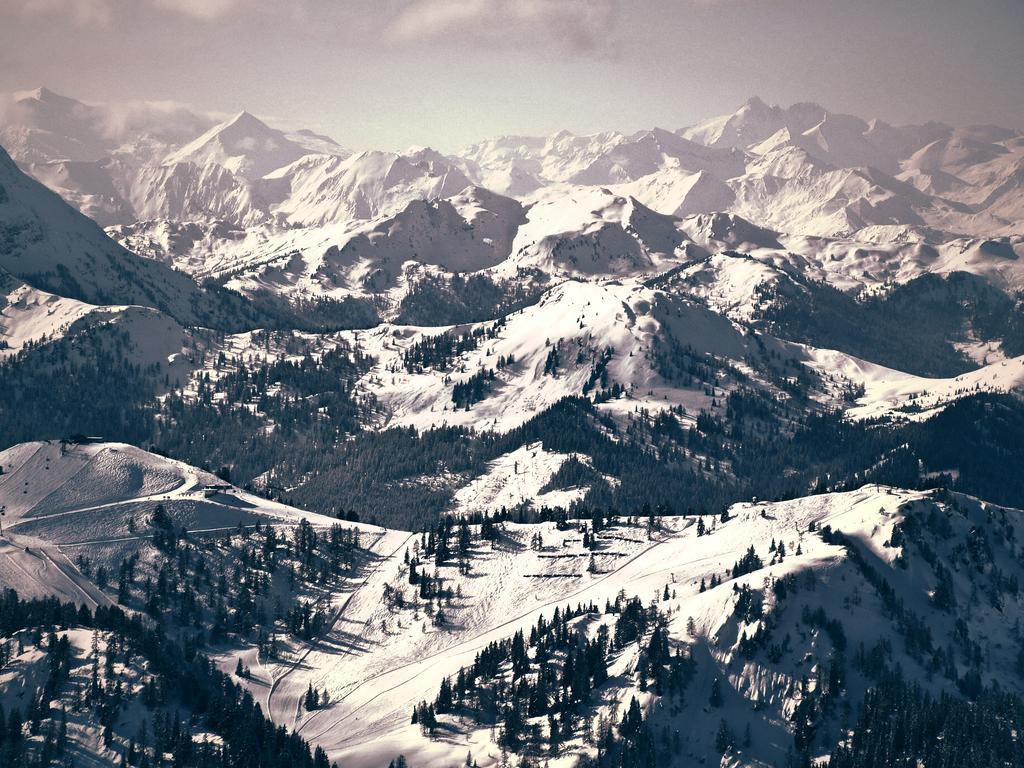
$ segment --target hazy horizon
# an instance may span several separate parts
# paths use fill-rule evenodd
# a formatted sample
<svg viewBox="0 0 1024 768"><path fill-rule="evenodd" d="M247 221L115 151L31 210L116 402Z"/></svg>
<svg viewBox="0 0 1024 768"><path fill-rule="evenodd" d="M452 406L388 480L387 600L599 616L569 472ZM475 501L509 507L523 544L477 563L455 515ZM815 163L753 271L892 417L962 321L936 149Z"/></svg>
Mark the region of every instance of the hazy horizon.
<svg viewBox="0 0 1024 768"><path fill-rule="evenodd" d="M385 0L375 4L357 0L339 8L304 0L285 10L255 0L24 0L0 5L0 91L17 91L41 86L91 104L151 99L179 102L205 112L231 114L244 109L272 123L322 131L350 149L397 149L424 144L446 152L498 135L548 135L564 128L580 135L607 130L628 132L656 126L674 130L734 110L755 94L771 105L815 100L828 109L898 124L938 120L955 125L990 124L1024 130L1024 4L1008 0L987 0L965 7L951 0L908 0L897 7L875 0L854 4L822 0L642 0L629 6L614 0L467 0Z"/></svg>

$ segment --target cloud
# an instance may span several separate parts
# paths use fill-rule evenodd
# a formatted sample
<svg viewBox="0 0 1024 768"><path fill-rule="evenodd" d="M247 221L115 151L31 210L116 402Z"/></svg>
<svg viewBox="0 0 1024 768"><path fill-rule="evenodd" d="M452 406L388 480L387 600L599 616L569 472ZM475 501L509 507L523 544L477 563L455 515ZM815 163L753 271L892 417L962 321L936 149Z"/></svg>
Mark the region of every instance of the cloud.
<svg viewBox="0 0 1024 768"><path fill-rule="evenodd" d="M581 53L595 52L609 46L613 30L613 21L617 4L616 0L414 0L387 25L385 36L394 42L447 41L452 43L527 48L554 46L566 51Z"/></svg>
<svg viewBox="0 0 1024 768"><path fill-rule="evenodd" d="M152 15L173 16L196 23L212 23L246 14L259 14L315 30L363 30L362 40L373 34L395 43L405 44L425 41L477 46L551 50L561 52L590 54L609 51L613 47L614 17L623 0L391 0L389 5L400 10L389 15L374 9L377 0L347 0L336 5L308 0L290 0L284 4L276 0L23 0L11 10L27 15L46 16L81 26L111 27L124 17L142 12L151 24L159 22ZM5 0L0 0L0 16L3 12Z"/></svg>
<svg viewBox="0 0 1024 768"><path fill-rule="evenodd" d="M224 113L200 110L185 102L170 100L129 100L103 103L95 112L99 129L106 138L124 140L133 135L143 133L170 141L176 141L195 137L226 117Z"/></svg>
<svg viewBox="0 0 1024 768"><path fill-rule="evenodd" d="M223 17L243 4L243 0L153 0L154 5L163 9L173 11L192 18L208 21L218 19Z"/></svg>
<svg viewBox="0 0 1024 768"><path fill-rule="evenodd" d="M107 27L136 0L25 0L21 10L27 15L40 15L47 14L64 16L80 26ZM254 0L144 0L152 7L199 21L211 21L220 19L246 6L256 5Z"/></svg>
<svg viewBox="0 0 1024 768"><path fill-rule="evenodd" d="M77 24L81 26L106 26L113 16L114 0L27 0L23 6L23 11L28 15L35 15L55 13L67 14Z"/></svg>

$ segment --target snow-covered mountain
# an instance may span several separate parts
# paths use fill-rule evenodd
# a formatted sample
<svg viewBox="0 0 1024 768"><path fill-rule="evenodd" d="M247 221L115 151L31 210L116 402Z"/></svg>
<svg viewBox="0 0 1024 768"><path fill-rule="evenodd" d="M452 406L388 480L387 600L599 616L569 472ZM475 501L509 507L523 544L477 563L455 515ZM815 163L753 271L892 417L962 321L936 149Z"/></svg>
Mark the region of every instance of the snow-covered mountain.
<svg viewBox="0 0 1024 768"><path fill-rule="evenodd" d="M163 161L168 164L189 163L199 166L218 165L243 178L254 180L273 170L293 162L308 152L304 148L288 139L284 133L271 128L247 112L243 111L229 119L213 127L205 133L167 156Z"/></svg>
<svg viewBox="0 0 1024 768"><path fill-rule="evenodd" d="M565 132L541 139L510 137L484 142L450 158L429 149L348 154L329 139L306 130L287 134L244 112L208 128L190 141L180 141L187 119L158 136L170 149L154 161L124 148L134 142L154 146L147 120L126 121L120 146L100 160L54 160L54 140L37 139L24 125L98 148L101 110L42 91L17 98L29 116L14 122L24 158L35 145L46 162L28 167L82 208L120 222L108 232L135 253L188 272L196 279L214 279L251 298L299 305L306 301L358 302L361 325L371 316L422 329L501 318L513 308L531 314L602 286L586 303L612 302L610 318L634 296L644 294L645 307L702 305L742 329L756 328L784 341L809 344L812 351L800 358L813 376L839 374L822 368L817 350L833 345L843 354L911 376L960 374L979 348L1019 351L1009 325L967 318L940 343L947 362L899 367L891 353L874 354L861 336L836 337L791 319L783 330L775 318L817 295L809 281L823 280L849 295L885 295L893 283L910 285L931 275L973 274L990 285L1009 307L1024 283L1019 261L1022 239L1015 231L1024 143L1016 132L986 127L953 130L939 124L893 127L803 104L780 109L753 98L735 113L674 133L657 129L629 135L611 132L581 138ZM190 319L178 302L138 291L156 280L142 276L123 283L75 259L85 242L126 260L130 270L148 269L97 233L76 234L83 221L43 227L22 211L8 228L19 235L3 266L37 290L98 305L147 304ZM73 229L76 245L26 251L35 227L53 236ZM751 352L745 346L696 345L720 360L736 362ZM583 346L616 348L621 318ZM517 193L480 186L498 178L530 179ZM647 379L635 370L617 383L640 391ZM451 381L428 409L446 412ZM186 294L196 289L181 274L167 280ZM555 402L555 396L521 412L520 422ZM409 423L438 423L416 409L407 413ZM380 398L386 391L375 384L367 393ZM1017 389L1013 376L996 389ZM58 205L47 220L68 216ZM463 360L470 372L486 362ZM398 400L410 382L395 383ZM537 316L538 328L558 325ZM652 317L649 330L664 327Z"/></svg>
<svg viewBox="0 0 1024 768"><path fill-rule="evenodd" d="M73 209L56 194L20 171L8 155L0 150L0 231L3 247L0 251L0 269L40 289L93 304L139 304L158 308L187 321L195 321L213 306L209 299L189 277L155 262L137 257L114 242L93 222Z"/></svg>
<svg viewBox="0 0 1024 768"><path fill-rule="evenodd" d="M225 221L244 226L267 223L271 218L268 205L261 199L254 185L263 175L308 154L345 156L349 153L330 138L305 129L289 133L272 128L245 111L221 122L173 104L136 102L121 105L91 106L42 89L8 95L0 103L0 143L22 167L103 226L130 225L140 221Z"/></svg>
<svg viewBox="0 0 1024 768"><path fill-rule="evenodd" d="M275 202L274 210L292 224L313 227L353 220L366 220L397 212L400 207L414 200L430 200L455 194L470 184L469 180L444 157L430 150L412 150L404 154L374 151L357 153L348 157L334 156L310 156L272 172L263 179L265 194Z"/></svg>
<svg viewBox="0 0 1024 768"><path fill-rule="evenodd" d="M791 235L857 239L857 233L881 226L926 228L935 246L963 236L988 237L1018 234L1023 143L1018 132L988 127L954 129L938 123L898 126L831 112L817 105L770 106L754 97L734 113L673 132L654 129L627 135L615 131L580 137L565 131L546 137L504 137L479 143L451 157L423 148L400 153L369 151L351 155L331 139L307 130L284 133L244 111L218 124L181 108L138 105L133 109L88 106L42 89L9 97L0 140L26 169L104 226L116 225L115 236L137 240L170 225L194 224L206 231L201 254L160 253L161 259L187 268L233 245L210 230L251 230L247 243L270 242L281 228L321 229L395 214L411 201L453 197L472 184L529 203L584 186L609 187L661 213L679 216L725 212Z"/></svg>
<svg viewBox="0 0 1024 768"><path fill-rule="evenodd" d="M183 161L143 167L128 175L126 185L122 187L122 195L134 213L133 217L117 224L133 227L135 220L167 222L209 222L226 221L237 226L252 226L265 224L271 220L269 206L254 186L248 180L217 163L200 164Z"/></svg>
<svg viewBox="0 0 1024 768"><path fill-rule="evenodd" d="M134 155L154 157L172 146L188 141L215 123L210 117L169 102L130 102L114 105L89 105L43 88L0 96L0 142L19 163L27 164L63 161L96 162L121 149Z"/></svg>
<svg viewBox="0 0 1024 768"><path fill-rule="evenodd" d="M798 135L814 127L825 118L826 110L817 104L809 103L796 104L788 108L770 106L757 97L752 97L734 113L712 118L680 131L683 137L707 146L743 149L761 142L782 130L787 130Z"/></svg>

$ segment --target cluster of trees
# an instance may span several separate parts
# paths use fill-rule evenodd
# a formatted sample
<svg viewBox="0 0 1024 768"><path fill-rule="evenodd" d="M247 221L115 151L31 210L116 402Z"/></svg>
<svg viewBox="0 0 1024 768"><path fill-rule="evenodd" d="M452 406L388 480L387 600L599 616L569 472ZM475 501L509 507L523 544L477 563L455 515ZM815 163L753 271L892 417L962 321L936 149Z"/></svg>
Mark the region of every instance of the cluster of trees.
<svg viewBox="0 0 1024 768"><path fill-rule="evenodd" d="M544 493L577 487L588 487L598 483L603 483L605 479L587 463L576 456L572 455L562 463L545 484L541 487L540 492Z"/></svg>
<svg viewBox="0 0 1024 768"><path fill-rule="evenodd" d="M543 371L545 375L556 375L560 364L559 347L561 340L550 347L546 357Z"/></svg>
<svg viewBox="0 0 1024 768"><path fill-rule="evenodd" d="M893 768L910 765L938 766L943 765L971 768L1024 765L1024 742L1019 735L1024 732L1024 699L1004 691L985 689L971 701L946 694L934 696L896 674L889 674L865 695L851 738L845 738L832 752L828 764L832 768Z"/></svg>
<svg viewBox="0 0 1024 768"><path fill-rule="evenodd" d="M598 385L604 390L608 388L608 381L607 366L613 356L614 350L610 347L606 347L593 364L590 374L587 381L584 385L582 392L585 396L587 394Z"/></svg>
<svg viewBox="0 0 1024 768"><path fill-rule="evenodd" d="M237 532L215 539L189 539L187 532L175 525L164 508L158 504L151 519L153 541L161 557L141 566L137 553L121 561L118 577L118 600L122 605L136 607L159 621L166 619L207 631L210 641L222 641L229 632L252 637L269 657L275 655L275 635L279 630L307 640L316 634L325 621L325 614L309 600L300 598L302 588L320 592L351 573L364 556L358 529L336 524L326 531L317 531L304 519L290 531L258 523L250 529L239 524ZM282 593L290 596L287 606L281 599ZM192 641L199 642L203 635L196 634Z"/></svg>
<svg viewBox="0 0 1024 768"><path fill-rule="evenodd" d="M303 698L303 707L308 711L314 711L328 706L329 702L329 697L326 689L322 691L313 687L311 682Z"/></svg>
<svg viewBox="0 0 1024 768"><path fill-rule="evenodd" d="M470 406L484 399L489 391L495 378L495 373L493 369L482 368L464 381L458 382L453 385L452 400L456 408L469 410Z"/></svg>
<svg viewBox="0 0 1024 768"><path fill-rule="evenodd" d="M49 677L38 698L31 702L27 718L14 706L6 712L0 751L4 764L48 765L67 748L66 706L79 708L102 733L105 746L120 753L123 764L145 768L167 766L186 768L331 768L325 753L267 719L251 696L195 649L194 644L180 640L136 614L130 616L118 607L79 607L53 599L23 600L11 589L0 598L0 635L33 630L47 654ZM87 685L69 687L68 677L72 656L57 632L78 627L94 630ZM123 733L118 716L130 699L130 689L139 685L127 671L142 668L140 700L151 713L152 731L147 727L134 734ZM43 734L42 744L25 739L26 720L30 734ZM194 734L205 731L217 735L218 742L197 738ZM105 642L105 651L99 651L100 634Z"/></svg>
<svg viewBox="0 0 1024 768"><path fill-rule="evenodd" d="M429 733L438 727L438 715L457 714L500 727L499 743L509 750L557 754L561 744L589 726L584 716L594 691L608 681L608 666L613 656L632 643L640 643L641 652L636 674L642 691L652 687L657 695L681 696L693 673L693 660L680 648L671 650L665 619L654 606L645 608L637 597L628 600L622 594L604 607L605 615L616 617L612 629L601 623L593 637L577 628L579 618L601 615L594 604L557 609L550 620L540 617L527 636L521 631L506 640L494 641L478 653L472 665L460 669L454 677L443 680L435 700L414 706L412 721ZM628 716L626 732L634 736L642 726L634 714Z"/></svg>
<svg viewBox="0 0 1024 768"><path fill-rule="evenodd" d="M517 280L499 282L482 273L448 276L432 274L425 274L415 282L401 301L397 323L425 326L455 325L501 318L538 300L543 290L544 275L536 270L530 273L522 269Z"/></svg>
<svg viewBox="0 0 1024 768"><path fill-rule="evenodd" d="M27 722L30 736L43 736L42 743L35 758L40 766L48 766L54 760L64 755L67 745L67 720L65 708L60 705L56 714L51 715L51 702L59 701L70 675L72 662L71 647L66 635L58 637L51 629L44 640L41 628L35 627L33 643L44 651L47 671L45 682L26 703L23 712L15 702L6 713L0 704L0 756L9 760L24 760L28 757L25 740L24 728ZM90 702L95 705L101 724L107 725L112 711L108 697L103 697L98 681L98 656L93 659L92 681L87 694ZM24 638L18 637L19 654L24 652ZM81 691L78 691L76 705L82 707ZM0 670L9 663L9 659L0 664Z"/></svg>
<svg viewBox="0 0 1024 768"><path fill-rule="evenodd" d="M73 434L104 435L136 444L144 442L152 433L152 404L160 387L172 384L158 365L140 366L132 362L133 341L127 331L110 323L84 328L70 338L29 345L0 364L0 390L6 393L0 402L0 447L30 440L57 439Z"/></svg>
<svg viewBox="0 0 1024 768"><path fill-rule="evenodd" d="M504 320L499 320L486 327L479 327L459 333L449 331L431 336L425 336L405 350L402 355L402 363L408 373L420 372L428 368L444 371L450 369L455 359L467 352L477 349L482 341L496 338L498 332L504 324ZM505 364L504 360L498 364L500 368Z"/></svg>
<svg viewBox="0 0 1024 768"><path fill-rule="evenodd" d="M252 304L269 319L258 324L264 328L289 329L318 333L330 332L347 329L361 329L376 326L381 320L373 304L367 299L348 296L339 299L321 295L302 295L285 297L267 290L258 290L251 295ZM231 273L221 273L219 280L230 279Z"/></svg>
<svg viewBox="0 0 1024 768"><path fill-rule="evenodd" d="M617 727L610 721L602 722L596 738L597 756L580 759L580 768L650 768L671 763L673 757L679 753L678 731L675 740L671 738L667 730L663 729L659 738L643 713L635 697L631 697L630 704Z"/></svg>
<svg viewBox="0 0 1024 768"><path fill-rule="evenodd" d="M279 470L286 479L312 470L319 452L328 451L351 434L360 431L364 422L377 409L373 398L357 392L356 383L369 368L373 360L340 342L314 356L302 343L295 344L306 353L299 359L216 360L214 375L203 373L194 396L176 392L166 398L152 419L151 430L145 441L154 444L161 452L202 467L230 467L236 480L245 483L270 470ZM284 347L297 340L294 334L264 333L267 342ZM266 429L268 423L275 425L272 431ZM253 342L261 343L258 334Z"/></svg>
<svg viewBox="0 0 1024 768"><path fill-rule="evenodd" d="M434 559L436 566L445 565L452 557L457 557L461 562L467 558L472 544L476 538L471 522L467 518L446 516L440 520L432 530L425 532L421 535L419 551L426 557ZM479 538L485 540L494 540L497 534L494 527L495 519L488 515L481 517L481 527ZM414 562L420 562L417 557Z"/></svg>
<svg viewBox="0 0 1024 768"><path fill-rule="evenodd" d="M717 360L708 355L697 353L690 344L680 344L671 334L664 337L658 337L651 350L652 363L656 371L666 380L688 389L707 387L719 388L721 384L720 377L728 371L722 368L724 361Z"/></svg>
<svg viewBox="0 0 1024 768"><path fill-rule="evenodd" d="M825 348L838 349L861 358L926 377L952 377L976 367L953 344L972 335L984 339L1009 339L1012 349L1024 350L1021 308L1009 297L980 278L964 273L955 273L949 276L925 275L904 283L892 285L889 290L860 297L846 293L824 282L798 278L799 290L781 290L778 285L763 284L755 290L756 302L755 317L772 335Z"/></svg>

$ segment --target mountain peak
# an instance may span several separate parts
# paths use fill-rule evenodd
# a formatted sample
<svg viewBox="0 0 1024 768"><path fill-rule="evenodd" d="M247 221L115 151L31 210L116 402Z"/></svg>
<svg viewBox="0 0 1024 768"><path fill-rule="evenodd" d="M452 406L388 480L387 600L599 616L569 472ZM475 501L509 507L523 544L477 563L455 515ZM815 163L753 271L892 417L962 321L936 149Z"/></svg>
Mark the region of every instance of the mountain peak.
<svg viewBox="0 0 1024 768"><path fill-rule="evenodd" d="M72 98L58 94L44 86L40 86L34 89L14 92L13 97L16 102L25 105L32 103L43 105L50 105L60 108L67 108L77 106L83 106L82 103Z"/></svg>
<svg viewBox="0 0 1024 768"><path fill-rule="evenodd" d="M221 130L229 128L241 128L246 130L269 131L275 130L261 120L246 110L242 110L231 118L221 124L217 128Z"/></svg>
<svg viewBox="0 0 1024 768"><path fill-rule="evenodd" d="M29 100L42 101L51 101L60 98L64 98L55 93L44 86L40 86L35 89L17 92L13 95L16 101L25 101Z"/></svg>
<svg viewBox="0 0 1024 768"><path fill-rule="evenodd" d="M680 136L672 131L655 126L655 127L649 130L647 134L654 138L663 141L674 141L678 142Z"/></svg>
<svg viewBox="0 0 1024 768"><path fill-rule="evenodd" d="M199 137L165 158L164 163L191 162L199 166L204 166L213 163L221 165L233 173L249 179L257 178L293 162L309 152L303 147L288 139L284 133L271 127L247 111L243 110L231 118L215 126Z"/></svg>

